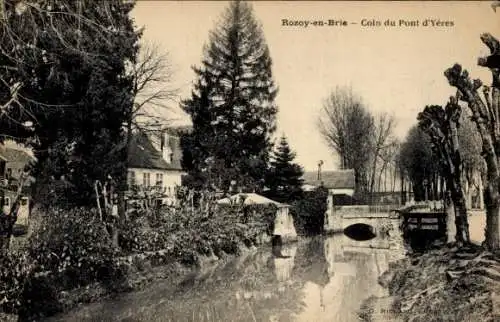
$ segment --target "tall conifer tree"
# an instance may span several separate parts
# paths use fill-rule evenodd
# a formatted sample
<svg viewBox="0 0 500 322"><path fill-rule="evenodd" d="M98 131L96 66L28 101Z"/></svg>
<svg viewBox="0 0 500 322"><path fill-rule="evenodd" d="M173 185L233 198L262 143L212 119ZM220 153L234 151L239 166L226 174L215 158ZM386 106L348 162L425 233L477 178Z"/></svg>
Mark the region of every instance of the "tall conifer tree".
<svg viewBox="0 0 500 322"><path fill-rule="evenodd" d="M301 196L303 180L301 178L303 174L303 170L301 166L293 162L296 156L290 147L285 136L283 135L274 151L273 159L270 164L270 170L267 180L267 184L270 189L270 196L279 201L288 202Z"/></svg>
<svg viewBox="0 0 500 322"><path fill-rule="evenodd" d="M261 27L254 16L251 5L245 2L235 1L230 4L216 27L210 34L210 40L204 51L204 56L201 67L194 68L197 76L197 81L191 98L182 103L184 110L192 117L193 131L182 139L184 154L184 165L190 173L206 186L227 190L232 182L238 187L248 190L258 190L263 187L265 174L272 145L270 138L275 129L275 119L277 107L274 101L277 93L277 89L273 80L271 67L272 63Z"/></svg>

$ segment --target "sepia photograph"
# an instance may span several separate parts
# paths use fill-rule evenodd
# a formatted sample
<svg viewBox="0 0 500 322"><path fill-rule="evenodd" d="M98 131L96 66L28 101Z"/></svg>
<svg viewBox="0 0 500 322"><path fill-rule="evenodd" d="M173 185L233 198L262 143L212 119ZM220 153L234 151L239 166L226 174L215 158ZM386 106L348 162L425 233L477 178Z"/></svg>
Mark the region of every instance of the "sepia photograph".
<svg viewBox="0 0 500 322"><path fill-rule="evenodd" d="M276 1L60 0L0 0L0 321L126 322L365 322L500 321L500 1Z"/></svg>

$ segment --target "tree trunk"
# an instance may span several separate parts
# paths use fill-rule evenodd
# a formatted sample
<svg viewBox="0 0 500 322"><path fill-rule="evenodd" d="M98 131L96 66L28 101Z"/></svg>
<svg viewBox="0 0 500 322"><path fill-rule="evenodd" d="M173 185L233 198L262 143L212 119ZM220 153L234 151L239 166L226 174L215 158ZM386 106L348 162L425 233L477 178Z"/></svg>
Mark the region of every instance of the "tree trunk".
<svg viewBox="0 0 500 322"><path fill-rule="evenodd" d="M478 59L478 65L489 68L493 77L491 97L488 87L483 87L483 92L486 104L482 99L478 92L482 85L480 80L471 80L467 71L463 70L461 66L457 64L448 69L444 73L450 85L456 87L460 93L461 99L467 102L469 108L472 113L472 118L475 123L482 141L482 155L486 162L487 170L487 179L486 190L484 194L484 199L487 209L486 214L487 214L485 238L485 243L490 250L497 250L500 248L499 205L499 185L500 175L499 171L500 141L499 117L500 99L500 77L499 67L488 63L488 59L482 57ZM497 61L500 54L500 43L494 37L486 33L481 35L481 40L491 51L490 61Z"/></svg>
<svg viewBox="0 0 500 322"><path fill-rule="evenodd" d="M401 197L401 205L404 205L406 203L405 192L405 186L404 177L401 173L400 177L400 181L401 193L400 191Z"/></svg>
<svg viewBox="0 0 500 322"><path fill-rule="evenodd" d="M498 232L500 231L500 227L499 223L500 217L500 207L498 187L498 181L494 184L495 182L491 180L487 180L489 181L484 192L484 198L486 206L486 221L485 242L488 248L493 250L500 248L500 236Z"/></svg>
<svg viewBox="0 0 500 322"><path fill-rule="evenodd" d="M445 198L445 193L446 189L445 184L445 180L443 176L440 176L440 192L441 200L444 200Z"/></svg>
<svg viewBox="0 0 500 322"><path fill-rule="evenodd" d="M378 148L375 152L374 156L374 160L372 166L372 170L370 182L370 204L373 204L374 200L374 193L376 177L376 166L379 150L378 152Z"/></svg>
<svg viewBox="0 0 500 322"><path fill-rule="evenodd" d="M457 242L465 243L466 244L470 243L466 201L461 182L462 170L461 166L462 164L459 148L457 124L452 120L450 123L452 150L453 150L452 157L452 168L453 170L448 177L450 179L449 186L451 188L453 203L455 208L457 232ZM450 104L455 106L455 108L459 109L456 101L452 99Z"/></svg>
<svg viewBox="0 0 500 322"><path fill-rule="evenodd" d="M444 202L446 218L447 243L452 243L456 242L457 233L455 219L455 211L451 196L447 195L449 196L445 196Z"/></svg>
<svg viewBox="0 0 500 322"><path fill-rule="evenodd" d="M466 244L470 243L469 232L469 228L467 215L467 211L465 203L465 199L464 195L462 191L458 190L452 192L452 196L454 207L455 213L455 217L457 236L456 240L460 243Z"/></svg>
<svg viewBox="0 0 500 322"><path fill-rule="evenodd" d="M479 198L478 207L481 210L485 209L484 208L484 195L483 180L482 175L480 175L478 180L479 182L478 187L479 185L478 191L479 189L478 198Z"/></svg>
<svg viewBox="0 0 500 322"><path fill-rule="evenodd" d="M397 172L395 167L393 166L391 166L391 175L392 181L391 188L391 192L394 193L396 188Z"/></svg>

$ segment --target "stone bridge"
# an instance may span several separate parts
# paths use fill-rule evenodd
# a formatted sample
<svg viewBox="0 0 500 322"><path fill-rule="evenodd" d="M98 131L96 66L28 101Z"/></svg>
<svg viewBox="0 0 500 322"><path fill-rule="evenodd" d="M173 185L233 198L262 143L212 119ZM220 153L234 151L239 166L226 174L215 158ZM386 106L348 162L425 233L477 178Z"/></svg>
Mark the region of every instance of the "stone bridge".
<svg viewBox="0 0 500 322"><path fill-rule="evenodd" d="M399 221L399 216L396 214L391 212L389 208L385 209L374 209L367 205L343 206L334 206L330 204L325 215L325 232L343 232L347 228L354 225L363 225L370 226L374 234L379 234L382 230L386 230L391 225L398 225Z"/></svg>

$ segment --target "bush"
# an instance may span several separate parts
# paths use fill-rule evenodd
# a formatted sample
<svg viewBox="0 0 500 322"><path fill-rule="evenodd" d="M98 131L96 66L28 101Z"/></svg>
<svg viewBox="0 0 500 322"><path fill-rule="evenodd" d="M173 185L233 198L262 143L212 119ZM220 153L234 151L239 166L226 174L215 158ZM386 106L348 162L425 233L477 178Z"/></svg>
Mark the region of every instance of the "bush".
<svg viewBox="0 0 500 322"><path fill-rule="evenodd" d="M315 235L323 233L324 223L324 216L327 209L327 204L328 190L324 188L320 187L311 192L305 193L303 199L294 202L291 211L296 227L298 233L302 235Z"/></svg>
<svg viewBox="0 0 500 322"><path fill-rule="evenodd" d="M129 264L124 255L136 252L140 253L163 250L161 264L166 264L164 257L172 262L177 261L187 265L197 265L199 255L209 255L238 254L242 243L248 246L255 245L259 236L264 232L272 233L276 206L255 206L245 207L241 205L219 206L206 197L193 210L186 202L180 208L145 209L132 212L119 224L120 231L119 240L121 251L114 249L105 223L100 220L95 210L80 208L67 210L57 209L50 209L42 215L34 216L32 221L36 226L24 253L10 252L0 263L0 291L4 299L0 298L3 311L20 314L21 320L30 320L52 315L64 309L62 292L98 283L113 291L120 291L126 284ZM143 264L139 258L139 262L131 265Z"/></svg>
<svg viewBox="0 0 500 322"><path fill-rule="evenodd" d="M0 300L2 311L9 313L17 313L21 303L20 301L25 282L33 267L26 253L22 253L13 251L10 251L0 258Z"/></svg>
<svg viewBox="0 0 500 322"><path fill-rule="evenodd" d="M113 285L124 278L119 274L120 269L114 263L113 259L119 253L113 248L109 234L104 223L99 219L96 211L83 208L77 208L70 210L60 210L54 209L46 213L41 220L40 228L30 239L29 256L35 260L37 271L49 271L59 276L62 289L70 289L76 287L84 286L96 281Z"/></svg>
<svg viewBox="0 0 500 322"><path fill-rule="evenodd" d="M217 205L210 196L201 196L193 208L186 202L180 202L182 206L175 208L165 207L161 209L135 210L122 224L121 229L124 233L120 236L120 247L129 252L137 252L167 250L171 253L172 260L179 260L186 263L196 263L198 255L209 255L214 254L218 256L224 253L237 254L241 244L248 246L257 244L258 236L265 232L272 233L276 210L276 206L255 205L251 206L235 205Z"/></svg>

